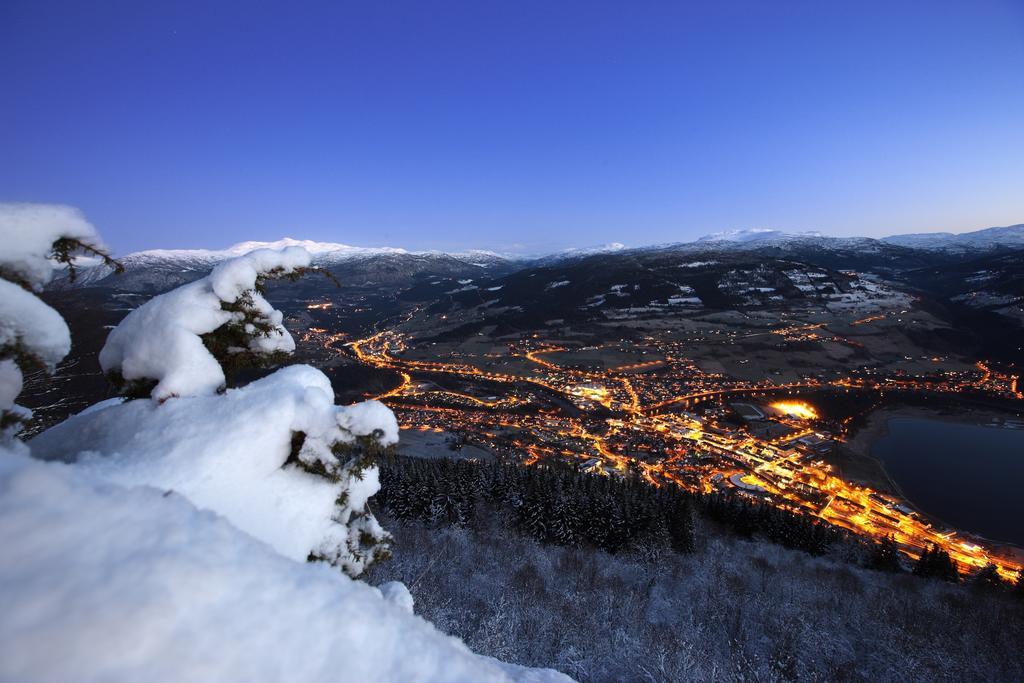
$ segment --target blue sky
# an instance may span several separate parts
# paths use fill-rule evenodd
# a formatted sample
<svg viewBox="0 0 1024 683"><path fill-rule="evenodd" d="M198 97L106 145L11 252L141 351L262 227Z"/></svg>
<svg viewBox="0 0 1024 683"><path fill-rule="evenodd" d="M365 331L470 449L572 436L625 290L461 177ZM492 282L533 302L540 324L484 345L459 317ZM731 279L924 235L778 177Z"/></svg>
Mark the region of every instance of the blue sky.
<svg viewBox="0 0 1024 683"><path fill-rule="evenodd" d="M243 240L289 236L362 245L536 252L616 241L632 245L684 240L720 230L761 227L846 235L972 229L1024 221L1024 2L982 0L914 2L506 2L153 2L4 0L0 10L0 201L60 202L80 207L118 253L150 247L219 247Z"/></svg>

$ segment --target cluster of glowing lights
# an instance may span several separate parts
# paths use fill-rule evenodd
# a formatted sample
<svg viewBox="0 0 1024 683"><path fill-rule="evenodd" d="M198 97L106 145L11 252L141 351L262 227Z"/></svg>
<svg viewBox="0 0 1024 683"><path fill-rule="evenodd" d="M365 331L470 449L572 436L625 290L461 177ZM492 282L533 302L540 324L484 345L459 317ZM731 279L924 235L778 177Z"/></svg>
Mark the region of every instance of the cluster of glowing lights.
<svg viewBox="0 0 1024 683"><path fill-rule="evenodd" d="M487 400L449 390L425 390L412 384L411 371L437 372L509 383L528 382L565 394L624 409L628 414L624 419L606 420L613 429L607 434L591 432L574 419L557 425L552 411L541 410L541 423L531 423L522 416L502 418L501 426L528 430L542 425L560 432L560 443L555 447L515 440L512 445L526 453L525 465L560 455L597 460L603 465L592 469L604 475L637 467L648 482L659 486L669 481L688 489L697 487L709 493L716 488L708 477L695 482L673 471L680 463L674 455L654 464L616 452L609 440L615 433L626 429L660 433L670 442L690 441L699 447L724 454L733 461L742 460L756 471L717 470L738 487L769 493L781 508L808 511L833 524L874 539L893 537L905 553L914 559L931 543L948 551L956 563L970 571L996 561L1001 576L1014 581L1021 566L1012 560L992 557L984 547L968 541L951 529L945 532L899 508L870 489L856 486L830 474L830 468L819 461L800 464L797 451L782 451L769 440L708 432L700 418L684 419L655 411L664 406L706 397L822 386L818 380L804 380L785 385L715 387L646 407L627 378L563 367L540 356L566 350L549 345L520 355L544 369L544 375L513 375L482 370L472 365L396 358L391 354L405 349L403 335L387 330L349 344L356 357L369 365L391 368L401 373L402 384L377 399L405 396L433 397L444 395L492 409L517 405L524 400L491 397ZM438 416L414 428L424 431L441 432L464 409L423 404L414 410ZM771 404L772 409L795 420L818 420L818 409L804 401L792 399ZM980 362L981 380L972 377L970 385L1016 391L1018 376L999 375ZM885 387L901 386L949 390L945 384L886 380ZM829 383L841 387L880 387L877 383L845 378ZM825 507L801 493L810 488L829 495ZM785 442L812 432L803 425L799 433L786 435ZM620 387L607 385L603 382L616 382Z"/></svg>
<svg viewBox="0 0 1024 683"><path fill-rule="evenodd" d="M809 404L801 401L782 401L771 404L772 408L788 416L804 420L810 420L817 419L819 416L815 408Z"/></svg>
<svg viewBox="0 0 1024 683"><path fill-rule="evenodd" d="M609 393L607 389L603 387L595 387L579 385L570 390L572 394L600 402L604 400L608 397Z"/></svg>

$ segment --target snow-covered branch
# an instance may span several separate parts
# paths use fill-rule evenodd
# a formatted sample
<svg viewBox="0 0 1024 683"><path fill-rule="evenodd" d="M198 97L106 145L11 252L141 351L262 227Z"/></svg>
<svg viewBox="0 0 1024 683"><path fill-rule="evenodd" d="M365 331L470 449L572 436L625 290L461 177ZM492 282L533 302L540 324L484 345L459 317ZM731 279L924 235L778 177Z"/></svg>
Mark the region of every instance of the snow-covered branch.
<svg viewBox="0 0 1024 683"><path fill-rule="evenodd" d="M282 324L283 315L266 301L261 291L265 279L288 276L310 266L310 255L302 248L291 247L280 250L262 249L221 263L206 277L155 297L130 313L110 334L99 358L102 368L124 394L134 397L149 395L159 401L172 397L209 395L224 389L226 382L223 364L243 364L277 360L295 350L294 341Z"/></svg>
<svg viewBox="0 0 1024 683"><path fill-rule="evenodd" d="M65 322L57 312L35 296L52 277L55 264L69 264L76 249L84 249L106 257L95 230L76 209L63 206L31 204L0 204L0 339L0 443L11 444L21 424L30 418L32 412L14 403L21 390L25 372L42 368L49 372L69 352L71 344L70 333Z"/></svg>

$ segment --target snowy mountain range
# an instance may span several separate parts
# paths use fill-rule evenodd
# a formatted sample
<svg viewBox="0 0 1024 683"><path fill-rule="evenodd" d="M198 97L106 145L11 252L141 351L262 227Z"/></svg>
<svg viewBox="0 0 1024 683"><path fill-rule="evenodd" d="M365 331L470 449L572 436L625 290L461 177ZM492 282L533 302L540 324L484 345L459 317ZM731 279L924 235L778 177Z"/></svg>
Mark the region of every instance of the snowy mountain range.
<svg viewBox="0 0 1024 683"><path fill-rule="evenodd" d="M1002 248L1024 248L1024 223L1010 226L989 228L970 232L957 234L945 232L896 235L882 239L887 243L920 249L956 252L984 251Z"/></svg>
<svg viewBox="0 0 1024 683"><path fill-rule="evenodd" d="M777 256L826 258L828 267L857 268L882 264L888 267L923 267L945 257L960 258L1024 249L1024 224L960 233L928 233L896 235L879 239L864 237L831 237L818 232L793 233L760 228L711 233L692 241L630 248L618 242L591 248L574 248L543 256L518 256L479 250L457 252L415 251L392 247L357 247L345 244L285 238L272 242L245 241L221 250L191 249L138 251L119 258L126 272L114 279L112 267L83 258L74 283L68 278L58 278L53 287L108 285L120 290L158 291L202 277L217 263L259 248L279 249L288 246L301 246L312 254L314 263L346 277L350 282L383 283L404 282L422 273L466 276L493 275L521 268L604 255L624 255L659 251L704 252L755 252Z"/></svg>
<svg viewBox="0 0 1024 683"><path fill-rule="evenodd" d="M809 238L821 238L826 236L821 233L814 231L799 233L789 233L779 230L763 228L751 228L717 232L702 236L695 241L699 244L714 243L726 243L745 244L778 240L797 240Z"/></svg>
<svg viewBox="0 0 1024 683"><path fill-rule="evenodd" d="M955 253L982 252L1000 249L1013 249L1024 248L1024 223L1010 226L989 228L957 234L945 232L900 234L877 239L865 237L832 237L816 231L791 233L778 230L757 228L719 232L706 235L692 242L679 245L703 248L712 246L719 249L755 249L770 246L799 246L804 245L872 248L879 243L914 249Z"/></svg>
<svg viewBox="0 0 1024 683"><path fill-rule="evenodd" d="M510 260L492 252L475 250L449 254L435 251L416 252L392 247L368 248L340 244L284 238L273 242L242 242L221 250L191 249L139 251L118 258L125 272L115 276L114 268L95 259L80 259L74 283L68 277L58 278L52 286L58 289L70 287L109 286L122 291L151 292L162 291L205 276L216 264L260 248L279 249L291 246L303 247L312 255L314 264L345 276L348 281L387 283L405 279L423 272L446 274L478 274L485 269L508 266Z"/></svg>

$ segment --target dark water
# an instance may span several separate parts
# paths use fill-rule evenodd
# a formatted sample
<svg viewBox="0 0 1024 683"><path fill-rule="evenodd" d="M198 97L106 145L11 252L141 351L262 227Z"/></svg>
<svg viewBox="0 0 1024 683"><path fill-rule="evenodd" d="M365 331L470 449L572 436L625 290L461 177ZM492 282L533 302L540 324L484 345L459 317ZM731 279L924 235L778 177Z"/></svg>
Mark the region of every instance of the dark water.
<svg viewBox="0 0 1024 683"><path fill-rule="evenodd" d="M893 479L918 508L957 528L978 533L990 539L1024 545L1024 462L1024 431L924 419L896 417L888 421L889 433L872 446L871 454L882 461Z"/></svg>

